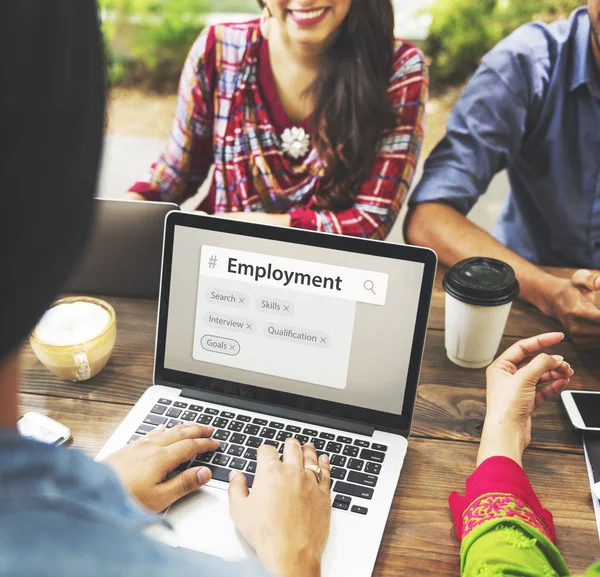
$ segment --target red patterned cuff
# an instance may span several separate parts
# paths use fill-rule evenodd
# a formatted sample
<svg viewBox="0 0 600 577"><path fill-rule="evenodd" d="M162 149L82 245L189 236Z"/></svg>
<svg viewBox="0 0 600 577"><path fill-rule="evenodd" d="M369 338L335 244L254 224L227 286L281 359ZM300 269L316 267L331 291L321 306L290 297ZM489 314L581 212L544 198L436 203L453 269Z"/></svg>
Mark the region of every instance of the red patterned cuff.
<svg viewBox="0 0 600 577"><path fill-rule="evenodd" d="M136 182L129 190L129 192L133 192L139 194L143 196L148 200L153 201L160 201L162 200L159 192L151 184L143 182Z"/></svg>
<svg viewBox="0 0 600 577"><path fill-rule="evenodd" d="M551 541L555 543L555 532L551 513L542 507L523 469L513 459L498 456L486 459L467 480L464 497L455 491L448 498L453 517L457 536L461 540L476 527L488 520L502 518L518 518L545 534Z"/></svg>
<svg viewBox="0 0 600 577"><path fill-rule="evenodd" d="M294 228L298 228L308 230L317 230L317 221L316 216L314 211L308 208L299 208L290 212L291 221L290 222L290 226Z"/></svg>

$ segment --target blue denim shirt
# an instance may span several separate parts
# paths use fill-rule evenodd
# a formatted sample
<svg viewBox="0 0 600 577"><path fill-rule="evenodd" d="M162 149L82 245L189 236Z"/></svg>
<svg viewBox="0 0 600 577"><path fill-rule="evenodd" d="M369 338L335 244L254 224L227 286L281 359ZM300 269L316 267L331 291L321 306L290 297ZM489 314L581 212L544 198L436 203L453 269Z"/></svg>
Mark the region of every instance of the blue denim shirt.
<svg viewBox="0 0 600 577"><path fill-rule="evenodd" d="M23 438L15 432L0 429L0 577L182 577L191 576L264 577L268 574L253 559L239 563L230 563L218 558L188 550L170 547L146 537L142 532L147 526L161 521L141 508L124 490L109 466L95 462L76 450L53 447Z"/></svg>
<svg viewBox="0 0 600 577"><path fill-rule="evenodd" d="M486 55L449 117L446 136L432 153L425 166L424 174L411 199L411 204L433 201L447 202L465 215L471 209L497 172L507 168L511 190L494 235L503 244L534 263L548 265L600 268L600 91L590 35L590 20L585 7L574 11L568 20L551 24L533 23L522 26L500 43Z"/></svg>

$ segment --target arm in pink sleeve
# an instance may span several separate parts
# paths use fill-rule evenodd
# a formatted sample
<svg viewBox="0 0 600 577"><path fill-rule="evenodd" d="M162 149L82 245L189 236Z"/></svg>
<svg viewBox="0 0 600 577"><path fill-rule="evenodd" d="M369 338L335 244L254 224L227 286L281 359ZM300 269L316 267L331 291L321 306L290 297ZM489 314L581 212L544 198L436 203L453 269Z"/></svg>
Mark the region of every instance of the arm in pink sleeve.
<svg viewBox="0 0 600 577"><path fill-rule="evenodd" d="M517 518L538 530L548 537L552 542L556 541L555 531L551 512L543 508L524 471L514 460L498 456L486 459L467 480L464 497L455 491L449 496L449 504L453 517L457 536L461 541L474 529L487 521L503 518L508 519Z"/></svg>

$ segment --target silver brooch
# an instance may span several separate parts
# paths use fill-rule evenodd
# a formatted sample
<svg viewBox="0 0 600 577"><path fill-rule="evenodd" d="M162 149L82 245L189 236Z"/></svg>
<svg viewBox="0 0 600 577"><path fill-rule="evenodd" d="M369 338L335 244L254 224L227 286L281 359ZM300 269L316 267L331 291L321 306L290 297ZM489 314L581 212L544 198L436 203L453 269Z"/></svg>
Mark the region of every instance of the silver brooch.
<svg viewBox="0 0 600 577"><path fill-rule="evenodd" d="M301 127L286 128L281 136L283 152L293 158L298 159L304 156L308 153L310 146L310 135Z"/></svg>

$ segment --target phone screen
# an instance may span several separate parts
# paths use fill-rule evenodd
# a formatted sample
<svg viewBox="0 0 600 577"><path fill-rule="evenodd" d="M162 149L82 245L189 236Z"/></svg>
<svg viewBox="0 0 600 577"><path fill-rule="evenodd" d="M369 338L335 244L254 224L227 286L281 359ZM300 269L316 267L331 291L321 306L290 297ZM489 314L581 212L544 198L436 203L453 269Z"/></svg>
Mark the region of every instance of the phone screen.
<svg viewBox="0 0 600 577"><path fill-rule="evenodd" d="M572 397L575 403L584 423L587 428L600 428L600 394L592 394L581 392L573 392Z"/></svg>
<svg viewBox="0 0 600 577"><path fill-rule="evenodd" d="M66 428L43 415L34 415L29 413L20 418L17 424L20 434L25 437L45 443L52 444L61 444L66 441L65 434Z"/></svg>

